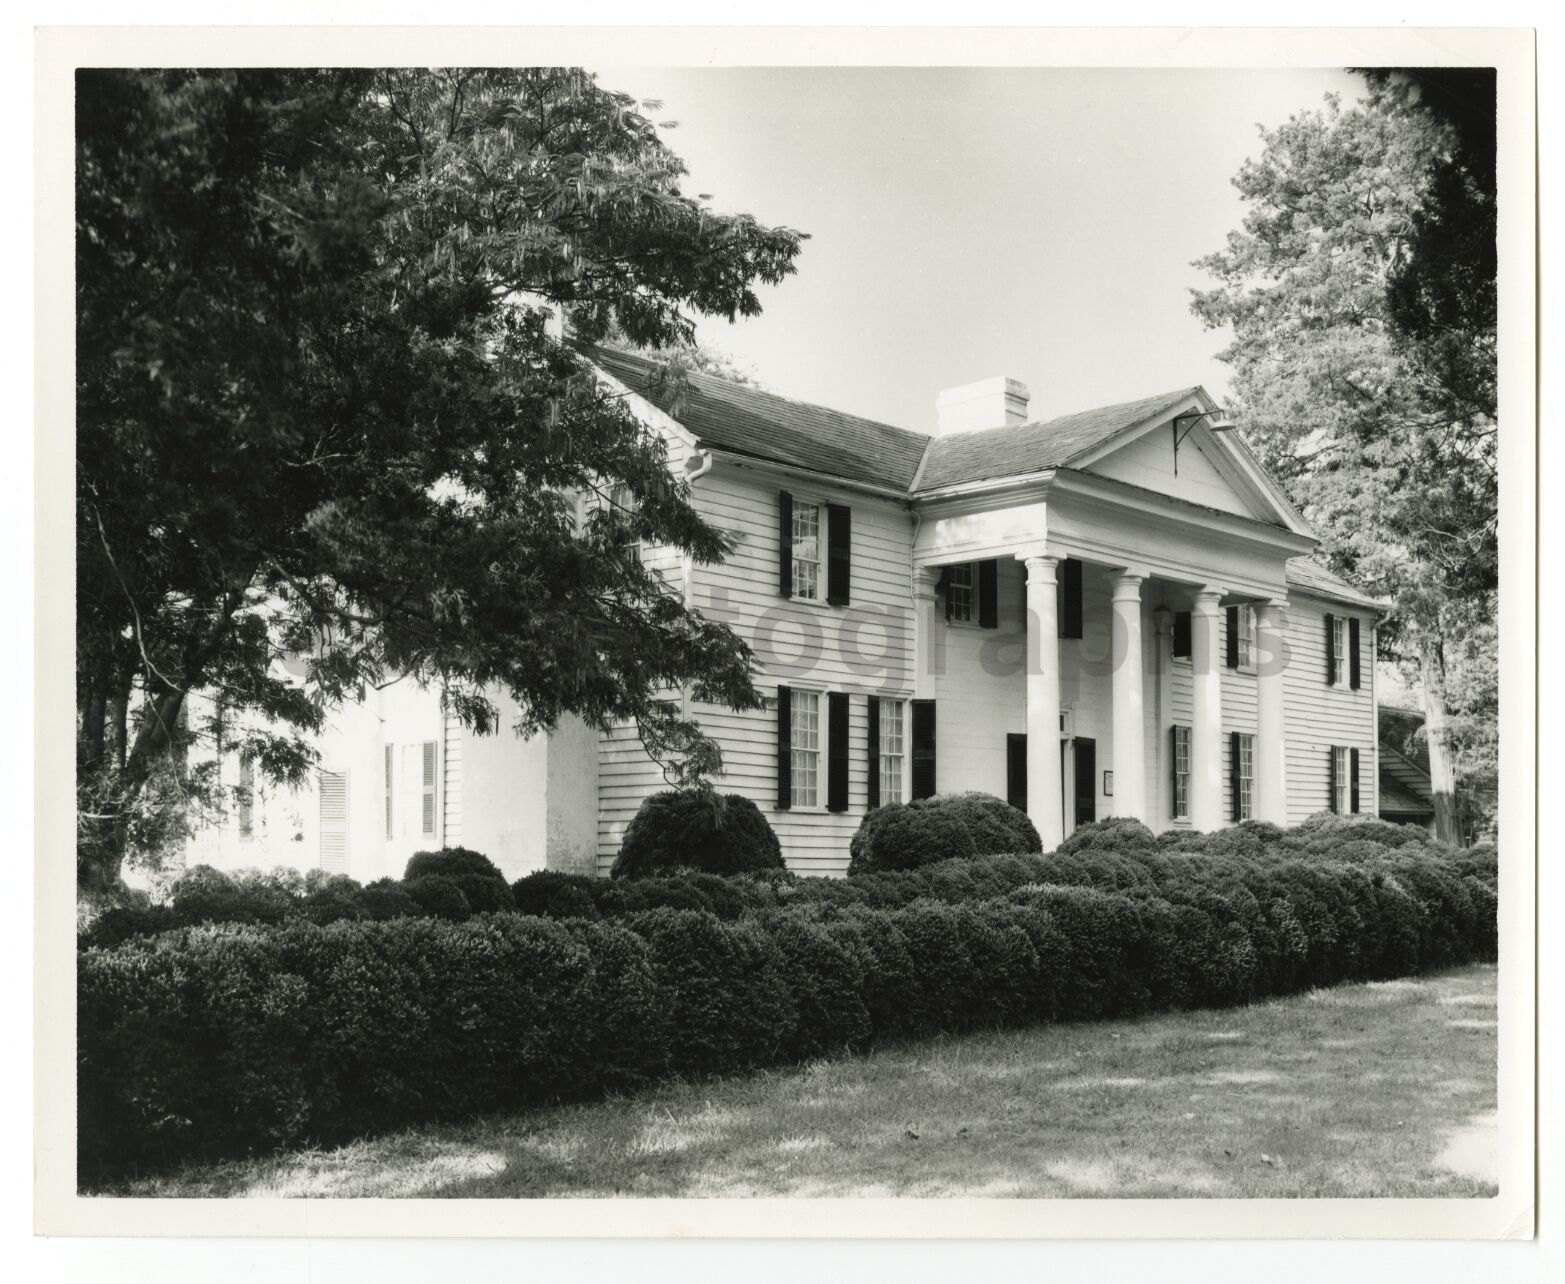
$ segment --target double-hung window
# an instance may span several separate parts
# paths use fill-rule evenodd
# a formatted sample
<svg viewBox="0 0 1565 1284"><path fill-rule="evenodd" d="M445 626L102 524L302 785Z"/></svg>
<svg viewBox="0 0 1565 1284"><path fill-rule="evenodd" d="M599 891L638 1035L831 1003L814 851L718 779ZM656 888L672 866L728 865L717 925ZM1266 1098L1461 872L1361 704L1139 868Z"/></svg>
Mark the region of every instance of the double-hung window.
<svg viewBox="0 0 1565 1284"><path fill-rule="evenodd" d="M879 714L879 771L880 801L882 805L903 801L904 745L904 704L901 700L881 699Z"/></svg>
<svg viewBox="0 0 1565 1284"><path fill-rule="evenodd" d="M1335 616L1332 621L1333 648L1331 682L1335 686L1345 686L1347 682L1348 636L1348 622L1345 617Z"/></svg>
<svg viewBox="0 0 1565 1284"><path fill-rule="evenodd" d="M615 486L611 494L610 503L615 513L622 522L628 523L634 520L638 511L638 503L630 487L622 483ZM640 563L642 554L642 546L639 538L628 532L620 545L624 551L627 561Z"/></svg>
<svg viewBox="0 0 1565 1284"><path fill-rule="evenodd" d="M1173 818L1186 819L1190 816L1191 727L1176 725L1173 729Z"/></svg>
<svg viewBox="0 0 1565 1284"><path fill-rule="evenodd" d="M820 600L821 560L821 512L820 505L794 500L792 510L792 550L793 596L809 600Z"/></svg>
<svg viewBox="0 0 1565 1284"><path fill-rule="evenodd" d="M1234 782L1236 791L1235 810L1236 819L1243 821L1253 819L1254 767L1254 736L1249 734L1237 734L1234 739L1236 758L1234 769Z"/></svg>
<svg viewBox="0 0 1565 1284"><path fill-rule="evenodd" d="M790 741L791 759L791 799L793 807L813 807L819 804L820 747L820 696L818 692L795 689L792 693Z"/></svg>
<svg viewBox="0 0 1565 1284"><path fill-rule="evenodd" d="M1256 662L1256 618L1253 606L1242 604L1236 608L1237 636L1237 656L1238 666L1242 669L1253 670Z"/></svg>
<svg viewBox="0 0 1565 1284"><path fill-rule="evenodd" d="M947 618L952 621L970 623L975 620L976 588L976 572L974 563L962 563L949 566L946 573L946 594Z"/></svg>
<svg viewBox="0 0 1565 1284"><path fill-rule="evenodd" d="M1331 751L1333 760L1332 785L1333 789L1332 810L1338 814L1349 814L1352 807L1351 750L1345 747L1333 747Z"/></svg>

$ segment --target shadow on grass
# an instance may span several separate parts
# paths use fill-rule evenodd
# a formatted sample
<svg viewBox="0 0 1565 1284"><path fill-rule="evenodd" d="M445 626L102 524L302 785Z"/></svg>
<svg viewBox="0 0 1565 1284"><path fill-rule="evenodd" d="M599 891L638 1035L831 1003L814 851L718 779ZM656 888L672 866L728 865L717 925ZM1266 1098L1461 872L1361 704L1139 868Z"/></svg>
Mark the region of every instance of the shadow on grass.
<svg viewBox="0 0 1565 1284"><path fill-rule="evenodd" d="M344 1147L200 1169L135 1184L126 1195L521 1198L529 1197L944 1196L1115 1197L1477 1197L1496 1194L1494 1152L1484 1118L1495 1109L1495 968L1479 965L1412 980L1343 987L1236 1009L943 1038L724 1080L669 1084L632 1096L490 1117L458 1126L423 1128Z"/></svg>

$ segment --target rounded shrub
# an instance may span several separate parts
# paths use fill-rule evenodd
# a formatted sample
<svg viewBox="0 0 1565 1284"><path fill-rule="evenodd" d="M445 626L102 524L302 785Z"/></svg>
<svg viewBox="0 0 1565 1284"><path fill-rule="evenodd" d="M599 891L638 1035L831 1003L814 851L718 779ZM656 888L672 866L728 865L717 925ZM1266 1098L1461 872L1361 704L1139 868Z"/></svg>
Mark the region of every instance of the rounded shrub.
<svg viewBox="0 0 1565 1284"><path fill-rule="evenodd" d="M386 921L397 918L422 916L423 911L419 903L409 894L400 881L389 878L380 878L363 887L358 894L358 901L368 919L379 921Z"/></svg>
<svg viewBox="0 0 1565 1284"><path fill-rule="evenodd" d="M1041 840L1035 827L1026 813L994 795L976 791L936 795L915 801L909 805L919 810L944 812L961 820L973 837L976 855L992 855L1038 853L1042 850Z"/></svg>
<svg viewBox="0 0 1565 1284"><path fill-rule="evenodd" d="M473 912L471 904L455 879L441 875L427 875L404 880L402 886L404 891L418 906L424 915L456 922L469 918Z"/></svg>
<svg viewBox="0 0 1565 1284"><path fill-rule="evenodd" d="M737 793L721 794L709 789L668 790L647 797L628 826L610 873L613 879L633 879L684 872L731 875L786 868L779 842L768 821L753 801Z"/></svg>
<svg viewBox="0 0 1565 1284"><path fill-rule="evenodd" d="M1060 845L1057 851L1063 855L1091 851L1130 853L1141 853L1156 850L1160 841L1144 823L1131 818L1113 816L1078 826ZM1165 831L1172 834L1179 831Z"/></svg>
<svg viewBox="0 0 1565 1284"><path fill-rule="evenodd" d="M443 849L415 853L409 860L404 876L405 883L429 877L442 877L450 880L461 890L472 912L494 912L512 910L515 906L510 887L501 871L483 854L461 847L448 847Z"/></svg>
<svg viewBox="0 0 1565 1284"><path fill-rule="evenodd" d="M907 804L888 804L866 813L850 844L849 875L898 870L911 870L943 860L971 858L977 855L977 847L967 824L958 816L941 809L917 808Z"/></svg>
<svg viewBox="0 0 1565 1284"><path fill-rule="evenodd" d="M600 915L592 894L593 880L584 876L549 870L541 870L525 876L511 885L515 909L521 913L556 919L598 919Z"/></svg>

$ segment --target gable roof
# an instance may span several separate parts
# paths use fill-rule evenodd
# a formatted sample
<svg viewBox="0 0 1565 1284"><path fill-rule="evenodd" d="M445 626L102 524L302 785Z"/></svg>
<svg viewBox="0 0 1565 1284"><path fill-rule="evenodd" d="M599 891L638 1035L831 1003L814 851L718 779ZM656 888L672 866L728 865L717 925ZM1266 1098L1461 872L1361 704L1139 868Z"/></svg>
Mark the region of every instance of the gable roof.
<svg viewBox="0 0 1565 1284"><path fill-rule="evenodd" d="M1394 752L1427 778L1430 772L1427 739L1418 733L1424 725L1424 714L1381 704L1378 708L1378 740L1381 746Z"/></svg>
<svg viewBox="0 0 1565 1284"><path fill-rule="evenodd" d="M665 364L654 358L581 343L577 349L597 365L690 430L702 444L763 460L884 487L910 491L929 439L924 435L834 410L793 400L712 375L686 372L682 399L674 381L665 377Z"/></svg>
<svg viewBox="0 0 1565 1284"><path fill-rule="evenodd" d="M1354 587L1319 562L1308 556L1289 559L1286 569L1286 580L1290 588L1297 588L1308 594L1326 599L1378 610L1385 608L1387 604Z"/></svg>
<svg viewBox="0 0 1565 1284"><path fill-rule="evenodd" d="M957 484L1021 475L1065 465L1192 395L1198 389L1191 387L1138 400L1010 427L1000 431L991 429L952 434L931 439L917 487L919 493Z"/></svg>

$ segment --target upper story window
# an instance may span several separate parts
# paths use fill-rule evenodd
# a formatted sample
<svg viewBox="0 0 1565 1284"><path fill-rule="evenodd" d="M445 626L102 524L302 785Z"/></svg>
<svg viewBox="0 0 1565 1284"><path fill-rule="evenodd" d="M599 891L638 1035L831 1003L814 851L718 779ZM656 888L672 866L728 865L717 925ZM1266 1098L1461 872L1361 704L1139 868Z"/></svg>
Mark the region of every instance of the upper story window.
<svg viewBox="0 0 1565 1284"><path fill-rule="evenodd" d="M1256 618L1254 608L1247 604L1241 604L1236 609L1237 656L1239 668L1253 670L1256 662Z"/></svg>
<svg viewBox="0 0 1565 1284"><path fill-rule="evenodd" d="M1337 616L1332 619L1333 648L1332 653L1331 686L1343 686L1347 684L1348 624L1346 617Z"/></svg>
<svg viewBox="0 0 1565 1284"><path fill-rule="evenodd" d="M792 596L809 600L819 600L821 595L821 510L818 504L794 500L792 508Z"/></svg>
<svg viewBox="0 0 1565 1284"><path fill-rule="evenodd" d="M622 521L628 522L634 518L638 511L639 506L635 496L628 485L620 483L613 488L610 498L612 507ZM639 538L627 533L622 545L628 559L640 562L642 554L642 546Z"/></svg>
<svg viewBox="0 0 1565 1284"><path fill-rule="evenodd" d="M974 563L964 563L948 566L946 573L946 619L957 622L970 623L976 619L976 592L977 578Z"/></svg>

